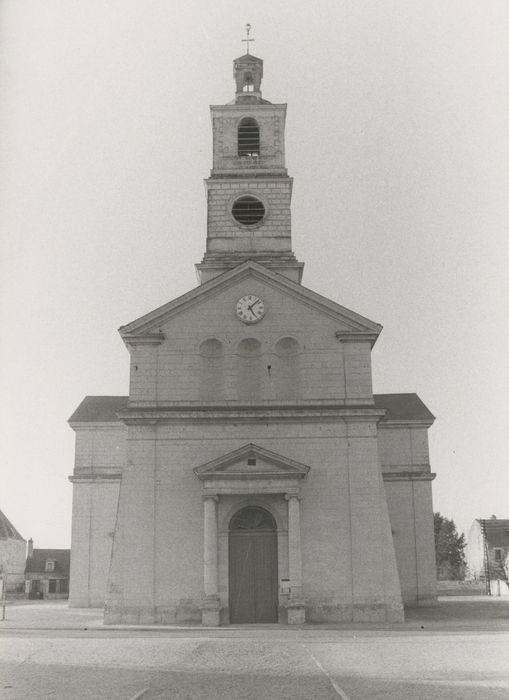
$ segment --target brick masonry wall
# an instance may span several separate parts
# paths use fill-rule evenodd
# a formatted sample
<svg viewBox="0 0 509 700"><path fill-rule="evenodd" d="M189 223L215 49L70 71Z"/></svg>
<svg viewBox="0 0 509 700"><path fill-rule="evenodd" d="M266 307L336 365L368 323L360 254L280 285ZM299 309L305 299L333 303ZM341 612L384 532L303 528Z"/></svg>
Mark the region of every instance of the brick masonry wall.
<svg viewBox="0 0 509 700"><path fill-rule="evenodd" d="M256 162L256 169L262 168L269 169L283 169L285 164L284 141L286 106L280 104L249 107L245 105L235 105L215 106L211 107L212 117L213 143L213 171L236 171L250 167L248 159L238 156L238 127L241 120L246 117L255 119L259 125L260 133L260 155Z"/></svg>
<svg viewBox="0 0 509 700"><path fill-rule="evenodd" d="M237 179L231 181L211 179L207 181L208 194L207 245L207 252L265 251L282 252L291 252L291 215L290 211L291 193L291 179L286 177L281 178ZM265 209L264 220L257 226L242 226L232 216L231 209L236 198L247 194L257 197L263 202Z"/></svg>

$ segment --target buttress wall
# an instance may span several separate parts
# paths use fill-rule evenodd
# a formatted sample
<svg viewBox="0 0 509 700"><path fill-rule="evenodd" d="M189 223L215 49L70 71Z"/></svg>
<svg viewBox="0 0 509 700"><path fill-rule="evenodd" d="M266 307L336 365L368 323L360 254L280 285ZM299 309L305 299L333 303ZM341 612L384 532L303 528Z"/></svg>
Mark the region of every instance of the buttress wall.
<svg viewBox="0 0 509 700"><path fill-rule="evenodd" d="M72 424L76 434L75 470L70 479L73 483L73 515L71 539L71 560L69 605L73 607L95 607L104 605L107 577L110 564L112 543L115 527L120 481L126 458L126 444L127 430L124 425L118 421L108 424Z"/></svg>

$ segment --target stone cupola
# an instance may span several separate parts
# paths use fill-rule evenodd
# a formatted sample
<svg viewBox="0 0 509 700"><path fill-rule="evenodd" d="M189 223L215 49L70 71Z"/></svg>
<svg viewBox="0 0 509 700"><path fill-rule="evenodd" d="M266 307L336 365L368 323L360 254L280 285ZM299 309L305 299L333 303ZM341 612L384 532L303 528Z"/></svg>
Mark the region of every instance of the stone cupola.
<svg viewBox="0 0 509 700"><path fill-rule="evenodd" d="M263 75L263 61L255 56L248 53L234 60L234 71L233 73L236 85L236 92L235 103L240 104L261 102L261 82Z"/></svg>

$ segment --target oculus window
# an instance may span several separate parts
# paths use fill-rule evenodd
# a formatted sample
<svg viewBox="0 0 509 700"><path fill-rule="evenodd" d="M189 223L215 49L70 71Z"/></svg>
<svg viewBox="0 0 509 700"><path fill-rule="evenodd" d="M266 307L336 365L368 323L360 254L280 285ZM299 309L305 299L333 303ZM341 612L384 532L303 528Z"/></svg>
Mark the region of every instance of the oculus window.
<svg viewBox="0 0 509 700"><path fill-rule="evenodd" d="M234 203L232 209L232 215L237 222L243 225L254 225L262 221L265 215L265 208L262 202L255 197L248 195L238 198Z"/></svg>

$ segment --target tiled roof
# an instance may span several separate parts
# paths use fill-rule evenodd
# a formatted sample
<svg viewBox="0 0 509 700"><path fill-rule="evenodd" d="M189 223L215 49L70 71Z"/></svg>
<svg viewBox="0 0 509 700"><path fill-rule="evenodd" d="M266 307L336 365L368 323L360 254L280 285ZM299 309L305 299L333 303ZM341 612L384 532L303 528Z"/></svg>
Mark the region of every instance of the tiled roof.
<svg viewBox="0 0 509 700"><path fill-rule="evenodd" d="M46 571L46 561L51 560L55 562L54 571L50 573L56 573L68 576L70 568L70 549L33 549L33 555L27 558L26 565L26 572L37 573L42 573Z"/></svg>
<svg viewBox="0 0 509 700"><path fill-rule="evenodd" d="M4 514L0 510L0 539L4 540L11 539L16 539L24 541L24 539Z"/></svg>
<svg viewBox="0 0 509 700"><path fill-rule="evenodd" d="M435 418L415 392L408 394L380 394L374 395L375 404L376 408L386 408L387 412L383 420L423 420L432 422ZM70 418L68 422L118 422L117 413L126 409L129 396L87 396L78 407Z"/></svg>
<svg viewBox="0 0 509 700"><path fill-rule="evenodd" d="M479 520L481 527L484 525L487 540L490 548L497 547L509 547L509 519L490 518L483 520Z"/></svg>

